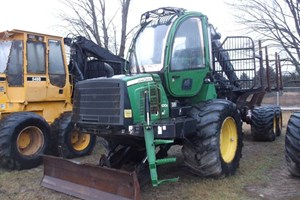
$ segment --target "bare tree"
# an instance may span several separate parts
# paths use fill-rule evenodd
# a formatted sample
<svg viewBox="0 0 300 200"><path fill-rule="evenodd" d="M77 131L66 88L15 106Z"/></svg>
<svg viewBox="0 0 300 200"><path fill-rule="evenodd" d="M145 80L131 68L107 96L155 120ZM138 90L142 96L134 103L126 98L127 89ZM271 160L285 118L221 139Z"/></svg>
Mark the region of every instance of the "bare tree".
<svg viewBox="0 0 300 200"><path fill-rule="evenodd" d="M68 31L77 35L82 35L86 37L91 40L93 40L99 45L107 49L113 50L113 52L123 57L124 55L126 39L127 23L128 13L130 5L130 0L107 1L105 0L61 0L61 2L73 12L69 13L64 11L60 14L60 18L66 22L67 22L67 26L63 27L69 30ZM112 15L107 16L107 6L110 2L120 6L117 6ZM119 22L116 16L121 8L122 12L121 19ZM117 28L116 24L121 24L121 29ZM117 47L118 40L119 42L120 40L119 47ZM119 29L120 34L116 33ZM120 39L116 38L120 35Z"/></svg>
<svg viewBox="0 0 300 200"><path fill-rule="evenodd" d="M238 22L246 26L249 31L258 33L268 44L272 44L278 49L280 49L285 52L288 57L289 57L297 72L300 76L300 50L299 46L300 42L300 22L299 24L300 17L299 0L237 0L236 3L229 4L234 8Z"/></svg>
<svg viewBox="0 0 300 200"><path fill-rule="evenodd" d="M67 21L68 26L64 26L68 31L77 35L79 35L77 34L83 35L89 39L94 40L95 40L98 45L102 46L102 44L98 27L98 21L95 8L94 1L92 0L67 0L63 1L60 1L71 10L73 11L72 15L69 15L64 12L60 14L60 18L62 18L66 23Z"/></svg>
<svg viewBox="0 0 300 200"><path fill-rule="evenodd" d="M127 24L128 13L130 4L130 0L120 0L120 2L122 6L122 21L121 36L120 51L119 56L124 57L125 46L126 40Z"/></svg>

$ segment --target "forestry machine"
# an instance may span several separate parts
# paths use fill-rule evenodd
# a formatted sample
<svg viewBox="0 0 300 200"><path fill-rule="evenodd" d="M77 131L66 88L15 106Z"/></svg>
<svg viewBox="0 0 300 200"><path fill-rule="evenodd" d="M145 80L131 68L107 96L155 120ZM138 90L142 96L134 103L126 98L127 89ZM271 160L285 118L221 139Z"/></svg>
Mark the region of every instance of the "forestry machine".
<svg viewBox="0 0 300 200"><path fill-rule="evenodd" d="M88 133L81 133L74 129L73 123L71 119L73 84L77 81L100 76L112 76L113 67L115 74L121 74L124 67L125 60L109 52L83 37L65 38L65 40L70 47L71 53L69 66L67 63L67 57L64 44L64 38L55 36L19 30L8 31L0 32L0 166L12 169L26 169L34 167L40 164L42 160L42 154L48 153L66 157L76 157L89 154L93 150L95 143L95 136Z"/></svg>
<svg viewBox="0 0 300 200"><path fill-rule="evenodd" d="M191 12L181 8L165 7L143 13L141 17L140 28L135 36L129 49L128 63L125 75L117 75L107 78L96 78L78 82L75 87L72 121L79 132L94 134L105 139L104 146L108 153L100 158L99 166L79 164L62 159L50 157L45 157L45 175L43 181L44 186L82 198L89 199L108 198L140 199L140 184L149 176L153 186L157 186L163 183L177 181L178 177L165 179L158 172L159 166L176 162L176 157L168 157L168 152L173 145L181 145L185 166L193 173L202 177L217 177L233 175L239 166L243 143L242 121L251 124L253 137L258 140L273 140L281 131L281 109L276 106L260 106L265 92L274 88L264 86L264 82L260 75L263 68L262 50L256 55L252 38L242 36L236 37L227 37L221 44L220 35L208 21L207 17L199 12Z"/></svg>

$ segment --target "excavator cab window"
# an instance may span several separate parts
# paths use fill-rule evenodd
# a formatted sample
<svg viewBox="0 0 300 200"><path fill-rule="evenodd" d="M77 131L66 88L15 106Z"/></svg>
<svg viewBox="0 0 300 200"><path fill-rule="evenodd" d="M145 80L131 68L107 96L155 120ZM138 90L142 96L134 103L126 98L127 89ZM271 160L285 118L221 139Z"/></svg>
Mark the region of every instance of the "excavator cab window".
<svg viewBox="0 0 300 200"><path fill-rule="evenodd" d="M180 25L177 30L175 36L173 44L171 62L171 70L174 71L182 70L195 69L205 67L204 58L204 54L203 39L200 20L197 18L189 18Z"/></svg>
<svg viewBox="0 0 300 200"><path fill-rule="evenodd" d="M49 47L49 67L48 72L49 70L49 75L50 83L58 87L64 87L66 80L66 73L64 65L64 61L63 56L61 42L59 41L54 40L50 40L48 41Z"/></svg>
<svg viewBox="0 0 300 200"><path fill-rule="evenodd" d="M0 73L4 73L8 62L10 50L12 45L12 41L0 41Z"/></svg>
<svg viewBox="0 0 300 200"><path fill-rule="evenodd" d="M7 59L7 63L5 63L5 65L7 64L7 69L6 74L7 72L8 85L11 86L23 86L23 62L23 42L18 40L15 40L11 42L11 46L7 49L9 49L9 55ZM1 69L2 67L2 62L1 64Z"/></svg>
<svg viewBox="0 0 300 200"><path fill-rule="evenodd" d="M163 56L166 37L169 29L169 24L161 24L159 25L149 25L140 32L135 44L132 48L132 52L130 56L130 69L131 73L141 73L158 72L162 70L163 66L163 61L164 57Z"/></svg>
<svg viewBox="0 0 300 200"><path fill-rule="evenodd" d="M45 43L41 42L36 42L28 41L27 44L27 72L33 74L44 74L46 73L46 69L45 48Z"/></svg>

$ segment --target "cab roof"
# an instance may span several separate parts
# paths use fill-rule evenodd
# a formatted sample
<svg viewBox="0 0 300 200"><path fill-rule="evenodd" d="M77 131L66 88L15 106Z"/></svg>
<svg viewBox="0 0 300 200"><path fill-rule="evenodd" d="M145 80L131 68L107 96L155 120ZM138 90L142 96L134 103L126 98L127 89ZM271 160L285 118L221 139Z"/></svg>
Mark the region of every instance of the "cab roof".
<svg viewBox="0 0 300 200"><path fill-rule="evenodd" d="M63 39L63 37L59 36L46 34L42 33L33 32L29 31L16 29L11 29L13 30L9 30L0 32L0 39L7 37L9 37L15 34L25 34L30 35L41 36L55 38L59 39Z"/></svg>

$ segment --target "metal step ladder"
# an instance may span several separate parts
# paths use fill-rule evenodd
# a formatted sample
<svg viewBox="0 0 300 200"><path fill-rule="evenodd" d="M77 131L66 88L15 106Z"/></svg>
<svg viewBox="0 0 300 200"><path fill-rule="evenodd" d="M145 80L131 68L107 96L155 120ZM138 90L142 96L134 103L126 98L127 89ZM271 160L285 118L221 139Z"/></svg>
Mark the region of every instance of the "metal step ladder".
<svg viewBox="0 0 300 200"><path fill-rule="evenodd" d="M174 142L174 140L170 140L154 139L153 127L151 126L145 125L144 128L144 137L146 146L147 158L149 165L151 180L153 186L157 186L163 183L176 182L180 178L174 178L158 180L157 166L176 162L176 158L175 157L171 157L159 159L156 159L156 146L164 144L169 144Z"/></svg>

